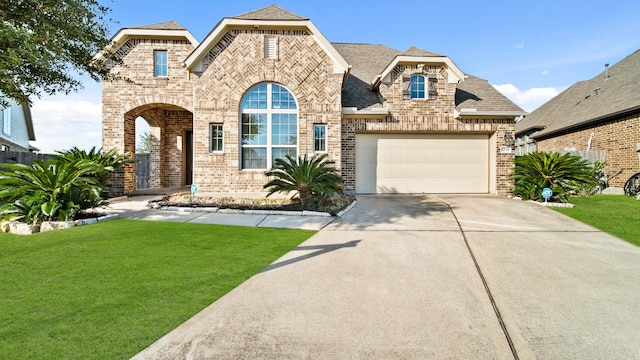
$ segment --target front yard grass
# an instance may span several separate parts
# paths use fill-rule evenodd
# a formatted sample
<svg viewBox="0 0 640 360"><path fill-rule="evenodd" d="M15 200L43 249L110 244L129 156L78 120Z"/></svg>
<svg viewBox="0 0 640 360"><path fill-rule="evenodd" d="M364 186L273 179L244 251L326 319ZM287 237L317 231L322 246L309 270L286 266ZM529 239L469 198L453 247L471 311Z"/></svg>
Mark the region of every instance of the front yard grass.
<svg viewBox="0 0 640 360"><path fill-rule="evenodd" d="M0 234L0 357L8 359L122 359L131 357L265 267L315 233L311 231L140 221L123 219L87 226L26 236Z"/></svg>
<svg viewBox="0 0 640 360"><path fill-rule="evenodd" d="M577 205L573 208L552 208L555 210L596 228L625 240L633 244L640 246L640 202L633 197L616 195L594 195L586 197L575 197L571 199L571 203Z"/></svg>

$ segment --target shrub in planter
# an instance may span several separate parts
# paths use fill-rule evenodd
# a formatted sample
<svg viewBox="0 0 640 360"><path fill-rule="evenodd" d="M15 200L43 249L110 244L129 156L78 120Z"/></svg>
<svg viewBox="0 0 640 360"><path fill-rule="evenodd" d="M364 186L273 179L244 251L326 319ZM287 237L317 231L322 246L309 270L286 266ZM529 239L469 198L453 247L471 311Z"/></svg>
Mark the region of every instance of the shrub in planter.
<svg viewBox="0 0 640 360"><path fill-rule="evenodd" d="M269 191L267 197L277 192L288 193L293 191L296 192L303 209L308 209L315 204L324 203L330 199L336 194L342 194L342 187L343 179L339 176L335 166L335 162L328 159L326 154L315 154L309 158L306 154L296 159L287 154L285 159L279 158L275 160L275 168L265 173L273 179L263 186Z"/></svg>
<svg viewBox="0 0 640 360"><path fill-rule="evenodd" d="M551 201L567 202L570 196L580 191L586 187L592 187L597 185L597 179L593 167L585 160L576 155L547 152L536 152L523 156L516 157L514 161L515 166L511 178L515 180L515 188L510 192L527 200L542 200L541 192L545 188L550 188L553 192Z"/></svg>

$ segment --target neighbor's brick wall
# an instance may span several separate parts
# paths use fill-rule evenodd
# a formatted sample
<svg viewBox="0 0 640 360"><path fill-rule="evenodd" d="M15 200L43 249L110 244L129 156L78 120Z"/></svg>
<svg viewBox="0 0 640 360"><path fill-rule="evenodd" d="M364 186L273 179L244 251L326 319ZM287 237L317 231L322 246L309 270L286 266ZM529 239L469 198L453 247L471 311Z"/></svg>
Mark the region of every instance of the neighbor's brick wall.
<svg viewBox="0 0 640 360"><path fill-rule="evenodd" d="M313 124L327 124L329 156L339 164L341 153L340 141L341 95L342 74L333 74L333 63L308 32L300 30L292 31L257 29L250 28L230 29L204 58L202 74L193 74L195 85L194 138L194 181L202 192L261 192L268 179L262 170L241 170L239 137L240 103L242 97L251 87L262 82L274 82L282 85L292 92L298 103L299 154L311 154L313 150ZM224 136L224 153L209 153L209 126L212 122L223 124ZM279 58L275 60L264 59L264 35L275 35L278 39Z"/></svg>
<svg viewBox="0 0 640 360"><path fill-rule="evenodd" d="M636 151L636 144L640 143L640 113L625 117L552 138L537 141L537 150L546 152L551 151L562 151L568 148L575 148L576 151L587 150L587 144L592 132L591 150L606 150L606 171L613 171L624 169L623 173L610 180L610 186L621 187L630 176L640 171L638 155Z"/></svg>

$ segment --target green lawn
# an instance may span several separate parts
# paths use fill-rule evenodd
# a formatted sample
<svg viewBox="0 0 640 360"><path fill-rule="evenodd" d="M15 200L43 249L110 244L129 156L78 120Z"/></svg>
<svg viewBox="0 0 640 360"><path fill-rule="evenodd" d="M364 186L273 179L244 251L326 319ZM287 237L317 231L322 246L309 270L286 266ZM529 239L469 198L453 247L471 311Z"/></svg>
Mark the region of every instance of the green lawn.
<svg viewBox="0 0 640 360"><path fill-rule="evenodd" d="M0 359L128 359L253 275L315 233L311 231L274 229L127 220L115 220L99 224L26 236L0 234Z"/></svg>
<svg viewBox="0 0 640 360"><path fill-rule="evenodd" d="M577 205L573 208L552 208L555 210L627 241L640 246L640 202L633 197L616 195L595 195L587 197L576 197L571 199L571 203Z"/></svg>

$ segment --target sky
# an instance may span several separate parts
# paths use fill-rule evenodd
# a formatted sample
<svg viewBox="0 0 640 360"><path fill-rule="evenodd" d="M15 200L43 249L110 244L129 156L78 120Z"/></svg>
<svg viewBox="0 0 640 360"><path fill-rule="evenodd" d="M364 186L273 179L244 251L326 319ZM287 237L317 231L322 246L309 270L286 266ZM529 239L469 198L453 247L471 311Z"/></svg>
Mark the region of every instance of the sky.
<svg viewBox="0 0 640 360"><path fill-rule="evenodd" d="M421 0L324 0L320 1L280 0L275 4L289 11L310 19L330 42L382 44L398 50L414 46L448 57L464 72L484 79L526 111L532 111L576 82L590 79L602 72L606 63L613 65L640 48L640 0L619 0L611 3L591 0L482 1L472 0L443 1ZM67 95L44 96L33 100L32 112L37 141L31 143L45 153L76 147L85 149L101 146L101 84L79 75L84 85L84 90ZM242 0L227 1L213 0L191 0L185 3L163 0L101 0L101 4L111 8L112 36L122 27L132 27L176 20L201 42L222 18L235 16L271 5L275 0ZM147 129L143 120L137 128L141 132Z"/></svg>

